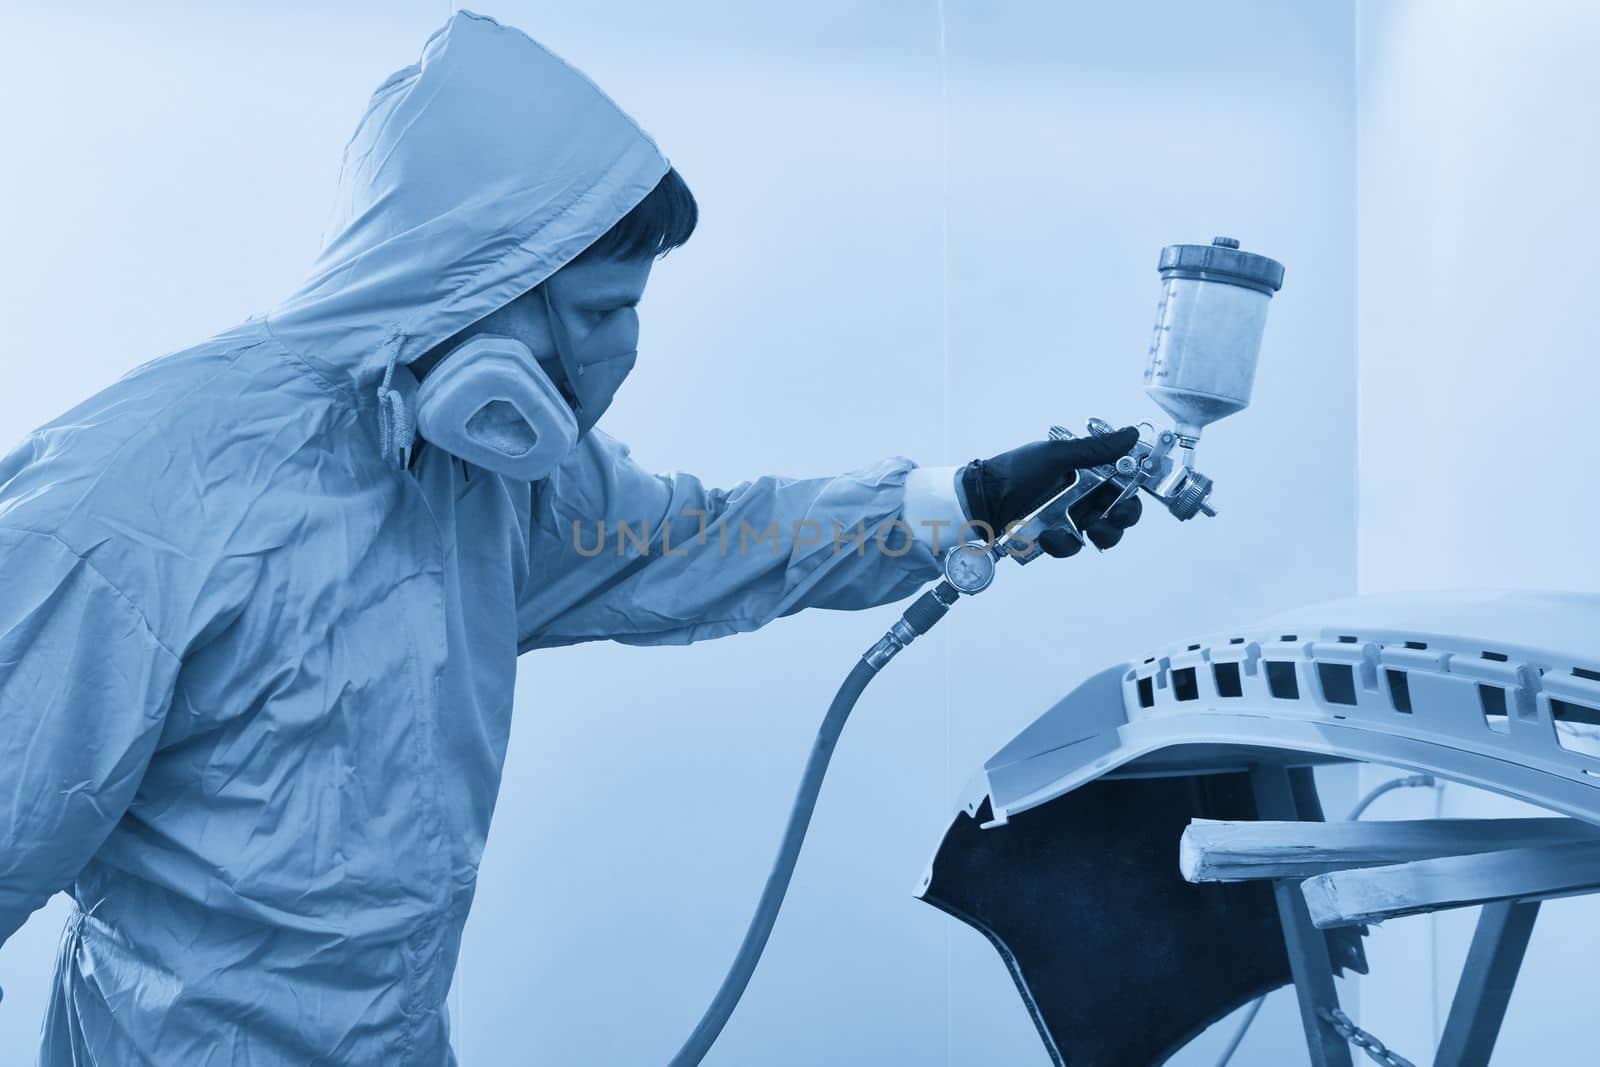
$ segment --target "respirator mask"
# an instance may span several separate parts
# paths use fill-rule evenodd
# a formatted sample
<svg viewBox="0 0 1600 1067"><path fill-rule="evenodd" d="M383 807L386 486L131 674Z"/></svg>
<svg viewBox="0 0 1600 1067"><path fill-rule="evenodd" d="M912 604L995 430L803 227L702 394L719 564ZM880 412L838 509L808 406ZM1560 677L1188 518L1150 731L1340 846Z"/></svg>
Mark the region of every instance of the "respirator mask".
<svg viewBox="0 0 1600 1067"><path fill-rule="evenodd" d="M547 287L540 286L553 342L566 381L558 386L523 342L502 335L476 334L449 352L426 376L418 389L416 416L418 432L428 442L469 463L520 481L541 481L556 469L604 412L637 359L638 316L633 307L623 307L610 312L576 345L551 303Z"/></svg>

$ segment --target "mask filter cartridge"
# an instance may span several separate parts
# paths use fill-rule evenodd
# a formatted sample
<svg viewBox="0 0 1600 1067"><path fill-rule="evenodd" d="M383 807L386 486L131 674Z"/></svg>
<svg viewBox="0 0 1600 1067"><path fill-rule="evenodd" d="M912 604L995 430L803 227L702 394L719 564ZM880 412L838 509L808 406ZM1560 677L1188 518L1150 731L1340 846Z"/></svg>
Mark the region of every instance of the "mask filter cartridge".
<svg viewBox="0 0 1600 1067"><path fill-rule="evenodd" d="M420 435L434 445L470 463L520 481L539 481L551 474L577 444L578 427L570 407L525 344L508 337L479 334L452 350L422 381L417 398L417 424Z"/></svg>

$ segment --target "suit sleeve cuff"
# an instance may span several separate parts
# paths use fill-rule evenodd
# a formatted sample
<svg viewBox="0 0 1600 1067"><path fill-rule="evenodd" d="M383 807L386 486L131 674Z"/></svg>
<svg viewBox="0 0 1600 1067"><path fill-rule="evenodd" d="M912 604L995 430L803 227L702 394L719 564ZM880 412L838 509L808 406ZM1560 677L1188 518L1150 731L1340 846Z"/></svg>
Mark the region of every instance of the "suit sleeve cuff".
<svg viewBox="0 0 1600 1067"><path fill-rule="evenodd" d="M905 485L904 520L911 529L915 539L924 544L937 556L959 541L962 526L969 520L959 482L960 466L914 468L908 473Z"/></svg>

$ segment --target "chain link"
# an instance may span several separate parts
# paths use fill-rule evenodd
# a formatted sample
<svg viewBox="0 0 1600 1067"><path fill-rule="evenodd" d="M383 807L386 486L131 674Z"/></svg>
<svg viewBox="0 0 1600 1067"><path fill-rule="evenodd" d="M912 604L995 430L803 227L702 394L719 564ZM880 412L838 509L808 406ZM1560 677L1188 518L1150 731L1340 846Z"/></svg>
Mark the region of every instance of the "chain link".
<svg viewBox="0 0 1600 1067"><path fill-rule="evenodd" d="M1375 1036L1356 1025L1341 1009L1323 1007L1318 1014L1328 1026L1351 1044L1360 1049L1373 1061L1386 1067L1416 1067L1412 1062L1389 1049Z"/></svg>

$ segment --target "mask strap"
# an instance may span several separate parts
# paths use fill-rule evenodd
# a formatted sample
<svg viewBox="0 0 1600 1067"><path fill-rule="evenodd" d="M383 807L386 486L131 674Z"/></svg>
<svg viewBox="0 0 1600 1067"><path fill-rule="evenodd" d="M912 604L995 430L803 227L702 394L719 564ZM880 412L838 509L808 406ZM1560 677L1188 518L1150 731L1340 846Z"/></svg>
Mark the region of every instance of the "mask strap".
<svg viewBox="0 0 1600 1067"><path fill-rule="evenodd" d="M582 420L582 404L579 397L576 379L583 375L583 366L575 366L570 356L571 347L564 328L555 311L546 281L539 286L546 311L552 341L566 379L566 389L560 390L571 407L575 418Z"/></svg>

